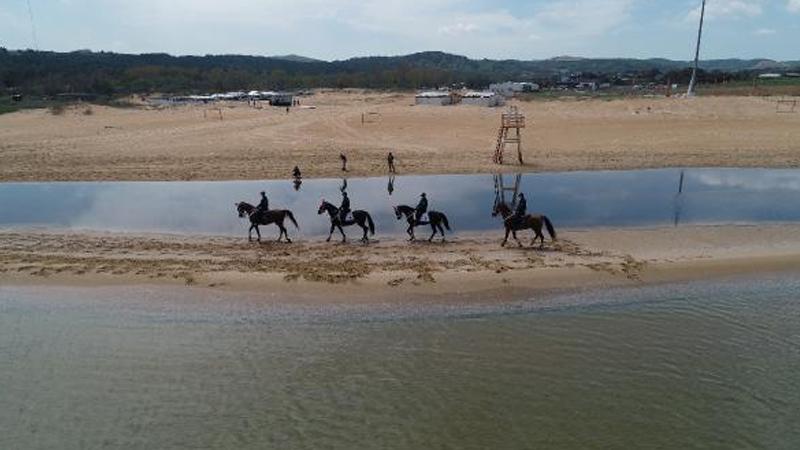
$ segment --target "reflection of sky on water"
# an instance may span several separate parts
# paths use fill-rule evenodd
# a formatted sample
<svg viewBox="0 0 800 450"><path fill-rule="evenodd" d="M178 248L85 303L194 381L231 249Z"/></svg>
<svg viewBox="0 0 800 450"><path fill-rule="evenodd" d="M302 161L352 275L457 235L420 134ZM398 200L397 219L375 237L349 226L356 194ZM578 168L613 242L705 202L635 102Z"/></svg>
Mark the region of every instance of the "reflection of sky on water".
<svg viewBox="0 0 800 450"><path fill-rule="evenodd" d="M288 208L294 212L301 226L301 235L323 234L328 228L328 218L316 214L321 198L339 204L342 180L305 180L297 192L290 181L62 183L0 183L0 226L46 226L103 230L223 234L242 235L248 223L235 215L234 203L242 200L257 204L259 191L266 190L273 208ZM800 221L800 170L725 169L686 169L682 196L677 197L680 169L639 171L529 174L523 176L521 189L529 198L529 211L546 213L558 227L625 226L672 224L677 210L682 223L743 223L763 221ZM348 189L354 209L366 209L373 215L380 233L400 233L404 227L393 217L392 206L401 203L415 205L422 191L428 194L431 208L446 212L455 230L482 230L499 228L499 222L490 216L494 198L494 184L492 175L396 176L393 195L387 193L388 178L349 179ZM505 175L507 182L513 182L513 176Z"/></svg>

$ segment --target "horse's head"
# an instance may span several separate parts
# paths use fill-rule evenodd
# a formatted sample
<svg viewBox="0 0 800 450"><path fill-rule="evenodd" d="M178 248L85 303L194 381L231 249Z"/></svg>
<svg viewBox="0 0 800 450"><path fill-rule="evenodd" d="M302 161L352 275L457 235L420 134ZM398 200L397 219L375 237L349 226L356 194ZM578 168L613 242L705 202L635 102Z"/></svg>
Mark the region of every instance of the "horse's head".
<svg viewBox="0 0 800 450"><path fill-rule="evenodd" d="M245 202L235 203L237 209L238 217L243 218L249 215L252 211L253 207Z"/></svg>
<svg viewBox="0 0 800 450"><path fill-rule="evenodd" d="M318 209L318 215L320 215L327 211L328 212L330 213L330 209L334 206L329 203L323 199Z"/></svg>
<svg viewBox="0 0 800 450"><path fill-rule="evenodd" d="M499 215L504 218L508 217L511 213L511 209L506 203L502 202L497 202L493 208L492 217L496 217Z"/></svg>
<svg viewBox="0 0 800 450"><path fill-rule="evenodd" d="M402 217L402 213L397 206L394 206L393 209L397 220L400 220Z"/></svg>

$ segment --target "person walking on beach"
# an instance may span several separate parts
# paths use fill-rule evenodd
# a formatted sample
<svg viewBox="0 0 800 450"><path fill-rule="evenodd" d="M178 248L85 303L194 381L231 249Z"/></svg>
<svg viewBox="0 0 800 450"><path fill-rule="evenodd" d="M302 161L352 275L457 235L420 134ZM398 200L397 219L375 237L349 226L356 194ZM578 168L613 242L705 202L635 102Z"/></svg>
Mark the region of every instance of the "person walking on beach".
<svg viewBox="0 0 800 450"><path fill-rule="evenodd" d="M339 209L339 216L340 223L344 224L346 222L347 216L350 212L350 201L347 192L342 191L342 202Z"/></svg>
<svg viewBox="0 0 800 450"><path fill-rule="evenodd" d="M394 162L395 157L394 156L392 152L390 151L387 156L388 168L390 173L396 173Z"/></svg>
<svg viewBox="0 0 800 450"><path fill-rule="evenodd" d="M417 223L420 223L423 215L427 212L428 207L428 203L425 192L421 193L421 198L415 210L415 219Z"/></svg>
<svg viewBox="0 0 800 450"><path fill-rule="evenodd" d="M345 172L347 171L347 158L344 153L340 153L340 156L339 156L342 163L342 167L341 170Z"/></svg>
<svg viewBox="0 0 800 450"><path fill-rule="evenodd" d="M257 207L259 212L265 212L269 210L269 201L264 191L261 191L260 196L261 194L261 198L260 202Z"/></svg>

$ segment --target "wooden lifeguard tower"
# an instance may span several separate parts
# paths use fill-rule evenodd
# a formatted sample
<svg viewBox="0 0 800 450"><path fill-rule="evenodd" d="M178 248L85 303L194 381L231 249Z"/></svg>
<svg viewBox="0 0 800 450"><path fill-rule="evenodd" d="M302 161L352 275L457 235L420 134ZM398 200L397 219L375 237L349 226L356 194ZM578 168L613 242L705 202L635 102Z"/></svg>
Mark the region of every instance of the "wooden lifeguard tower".
<svg viewBox="0 0 800 450"><path fill-rule="evenodd" d="M503 164L504 158L504 152L508 144L516 144L519 164L524 164L521 149L521 129L525 128L525 116L519 112L516 106L511 106L506 113L503 113L501 117L501 125L498 132L497 142L493 160L497 164Z"/></svg>

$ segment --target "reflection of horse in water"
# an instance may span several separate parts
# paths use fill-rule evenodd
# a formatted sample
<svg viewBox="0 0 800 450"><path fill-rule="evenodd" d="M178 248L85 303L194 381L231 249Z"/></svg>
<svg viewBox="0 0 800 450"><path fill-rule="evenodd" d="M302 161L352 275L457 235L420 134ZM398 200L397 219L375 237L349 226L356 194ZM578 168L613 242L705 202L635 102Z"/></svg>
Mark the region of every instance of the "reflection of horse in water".
<svg viewBox="0 0 800 450"><path fill-rule="evenodd" d="M281 231L277 240L280 241L284 235L287 242L291 242L283 223L287 216L297 229L300 229L291 211L287 210L269 210L263 211L248 203L244 202L236 203L238 215L241 218L249 215L251 225L248 231L248 239L252 241L252 230L255 229L258 236L258 242L261 238L259 229L259 225L265 225L274 224L278 226Z"/></svg>
<svg viewBox="0 0 800 450"><path fill-rule="evenodd" d="M375 234L375 225L371 217L368 212L361 210L356 210L351 213L354 220L346 220L342 222L339 212L339 208L323 200L318 210L318 214L329 213L331 225L329 235L325 242L329 242L335 229L338 228L342 236L342 242L346 242L346 236L343 230L343 227L358 225L362 228L363 232L362 242L369 242L368 231L373 235Z"/></svg>
<svg viewBox="0 0 800 450"><path fill-rule="evenodd" d="M530 245L534 245L537 239L541 240L542 248L544 244L544 236L542 232L543 225L545 226L553 241L557 240L555 229L547 216L541 215L528 215L519 218L514 216L511 208L505 202L500 202L495 205L492 215L494 218L499 214L504 218L505 235L502 246L506 245L510 232L521 248L522 244L517 237L516 231L530 229L534 231L535 235Z"/></svg>
<svg viewBox="0 0 800 450"><path fill-rule="evenodd" d="M444 229L451 231L448 220L445 214L437 211L428 211L428 222L421 221L417 222L415 217L416 209L406 205L399 205L394 208L395 215L399 221L404 214L409 225L407 229L411 241L415 240L414 228L423 225L430 225L433 231L428 241L432 241L437 232L441 233L443 242L445 239Z"/></svg>

